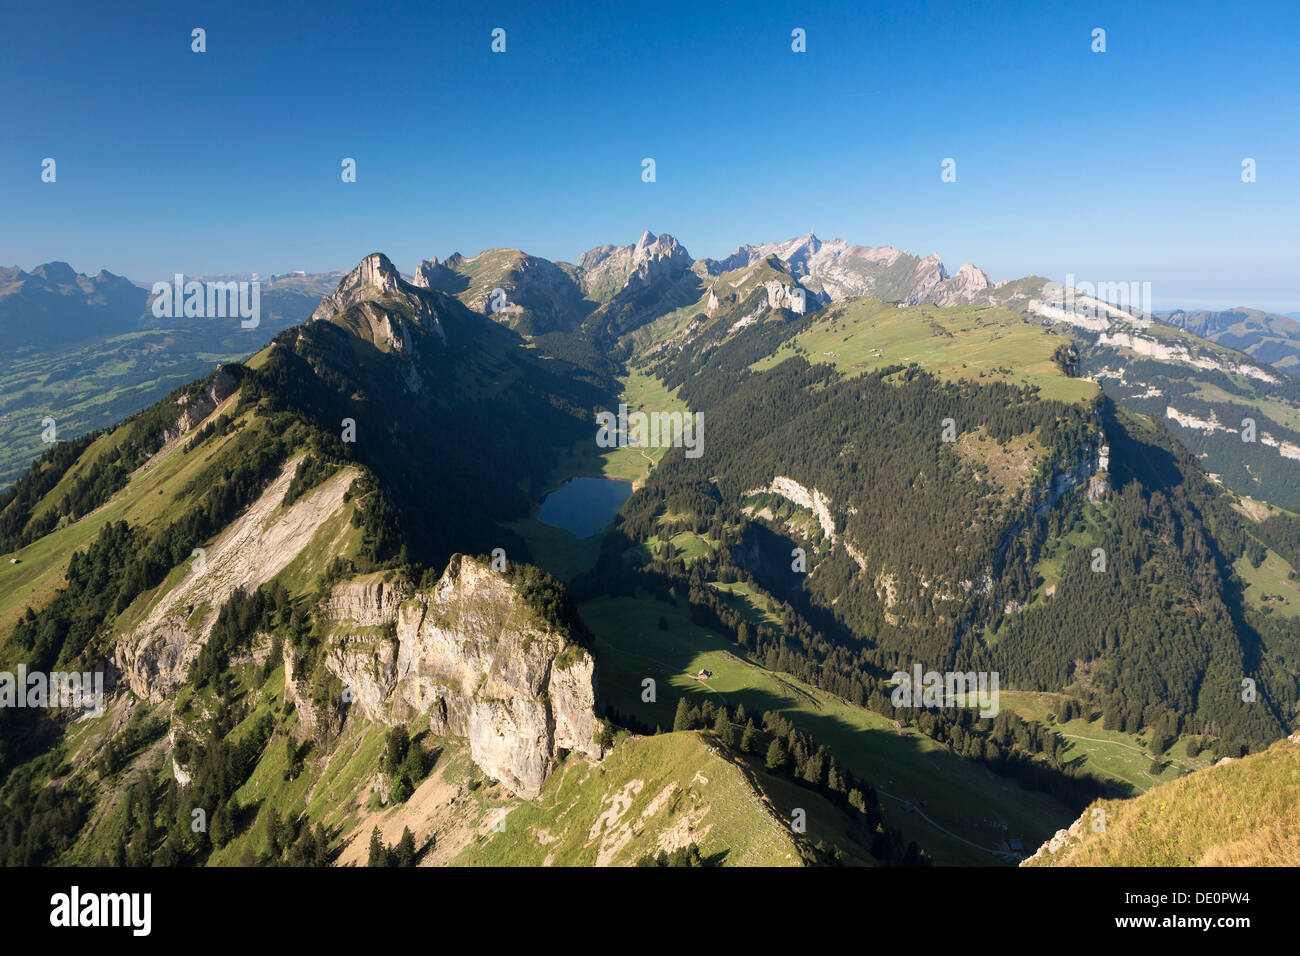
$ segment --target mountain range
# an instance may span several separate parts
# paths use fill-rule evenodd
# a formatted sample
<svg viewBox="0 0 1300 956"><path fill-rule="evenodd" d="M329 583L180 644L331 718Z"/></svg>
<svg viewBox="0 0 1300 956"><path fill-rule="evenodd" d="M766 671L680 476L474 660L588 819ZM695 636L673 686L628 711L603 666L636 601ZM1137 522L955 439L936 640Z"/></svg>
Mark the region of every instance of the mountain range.
<svg viewBox="0 0 1300 956"><path fill-rule="evenodd" d="M634 245L596 247L569 265L507 249L424 261L407 277L377 251L343 275L289 279L297 321L111 426L28 446L36 461L0 498L0 662L7 670L103 672L102 710L0 708L4 862L139 864L360 863L1002 864L1019 860L1100 801L1128 801L1276 745L1300 720L1300 520L1291 507L1300 394L1279 368L1205 334L1032 277L996 284L972 265L950 276L938 259L814 237L740 248L724 260L694 260L674 237L645 232ZM673 443L597 442L596 414L628 409L703 416L702 454ZM540 518L539 506L575 478L627 483L600 533L582 539ZM982 715L954 696L936 707L898 702L898 674L922 671L1001 675L1001 708ZM91 293L49 269L70 302Z"/></svg>

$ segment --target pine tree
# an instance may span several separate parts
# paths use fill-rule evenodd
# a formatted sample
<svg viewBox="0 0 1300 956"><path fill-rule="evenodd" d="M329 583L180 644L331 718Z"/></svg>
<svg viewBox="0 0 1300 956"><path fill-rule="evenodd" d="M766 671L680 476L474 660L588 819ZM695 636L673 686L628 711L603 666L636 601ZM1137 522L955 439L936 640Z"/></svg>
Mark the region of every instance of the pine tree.
<svg viewBox="0 0 1300 956"><path fill-rule="evenodd" d="M781 739L777 736L772 742L768 749L766 757L766 765L769 770L780 771L785 769L788 762L788 756L784 745Z"/></svg>
<svg viewBox="0 0 1300 956"><path fill-rule="evenodd" d="M222 804L213 815L210 824L210 837L214 848L222 848L233 836L232 809L229 805L235 801L232 799Z"/></svg>
<svg viewBox="0 0 1300 956"><path fill-rule="evenodd" d="M691 730L690 709L685 697L679 698L674 720L673 727L673 732Z"/></svg>
<svg viewBox="0 0 1300 956"><path fill-rule="evenodd" d="M728 716L726 708L722 707L717 711L713 729L725 747L729 748L734 746L735 742L735 734Z"/></svg>
<svg viewBox="0 0 1300 956"><path fill-rule="evenodd" d="M267 826L269 850L272 859L278 859L287 847L281 843L281 818L279 812L274 807L269 810Z"/></svg>
<svg viewBox="0 0 1300 956"><path fill-rule="evenodd" d="M740 748L743 753L753 753L757 742L757 732L752 719L747 722L741 737Z"/></svg>
<svg viewBox="0 0 1300 956"><path fill-rule="evenodd" d="M426 767L423 749L420 744L412 742L402 764L401 772L413 787L419 784L426 774Z"/></svg>
<svg viewBox="0 0 1300 956"><path fill-rule="evenodd" d="M394 865L400 867L414 867L416 863L416 850L414 837L410 829L406 827L394 851Z"/></svg>
<svg viewBox="0 0 1300 956"><path fill-rule="evenodd" d="M368 867L386 867L392 865L389 850L384 846L379 828L375 827L370 838L368 863Z"/></svg>
<svg viewBox="0 0 1300 956"><path fill-rule="evenodd" d="M330 855L328 836L322 824L318 822L315 827L311 865L318 867L327 865Z"/></svg>
<svg viewBox="0 0 1300 956"><path fill-rule="evenodd" d="M387 747L383 768L386 773L393 777L397 776L410 747L410 739L405 727L398 726L391 729L388 734Z"/></svg>

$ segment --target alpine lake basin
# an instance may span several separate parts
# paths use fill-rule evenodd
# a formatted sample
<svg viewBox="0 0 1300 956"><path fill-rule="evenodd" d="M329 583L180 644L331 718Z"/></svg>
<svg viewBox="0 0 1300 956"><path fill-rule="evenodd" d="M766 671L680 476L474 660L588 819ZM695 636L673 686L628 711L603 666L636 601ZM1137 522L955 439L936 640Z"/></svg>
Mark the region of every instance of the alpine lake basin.
<svg viewBox="0 0 1300 956"><path fill-rule="evenodd" d="M597 533L608 524L631 495L633 488L632 482L613 478L579 476L568 479L562 486L547 494L541 503L538 520L561 529L580 539L587 538Z"/></svg>

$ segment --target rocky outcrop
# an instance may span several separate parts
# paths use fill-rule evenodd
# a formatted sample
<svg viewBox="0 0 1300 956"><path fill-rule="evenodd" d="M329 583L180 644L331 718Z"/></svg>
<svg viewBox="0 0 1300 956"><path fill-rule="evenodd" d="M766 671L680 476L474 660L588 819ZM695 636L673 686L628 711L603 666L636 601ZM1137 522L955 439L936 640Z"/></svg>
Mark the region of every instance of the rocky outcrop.
<svg viewBox="0 0 1300 956"><path fill-rule="evenodd" d="M225 366L220 366L196 395L182 397L178 402L181 407L181 411L174 423L163 431L164 442L169 442L187 433L202 423L217 407L220 403L233 394L238 385L238 381Z"/></svg>
<svg viewBox="0 0 1300 956"><path fill-rule="evenodd" d="M1208 419L1183 412L1171 405L1166 407L1166 418L1175 422L1183 428L1211 433L1221 431L1231 434L1241 434L1241 429L1221 424L1213 408ZM1257 441L1266 447L1276 449L1280 457L1292 460L1300 460L1300 446L1293 442L1277 439L1271 432L1259 432Z"/></svg>
<svg viewBox="0 0 1300 956"><path fill-rule="evenodd" d="M1174 361L1186 363L1201 369L1239 374L1272 384L1278 384L1281 379L1257 367L1241 362L1222 361L1202 355L1194 354L1185 346L1167 344L1156 339L1117 331L1112 334L1104 332L1099 336L1098 343L1105 346L1124 348L1143 356L1154 358L1163 361Z"/></svg>
<svg viewBox="0 0 1300 956"><path fill-rule="evenodd" d="M312 321L328 321L353 309L358 316L358 324L369 328L359 328L379 348L411 354L411 340L402 318L381 303L396 303L404 308L418 324L445 339L445 333L439 320L434 298L436 294L405 281L386 255L375 253L366 257L340 281L334 293L324 297L312 315Z"/></svg>
<svg viewBox="0 0 1300 956"><path fill-rule="evenodd" d="M1042 859L1046 856L1053 856L1076 845L1082 840L1085 831L1087 812L1073 822L1068 829L1060 829L1050 838L1041 845L1034 854L1021 862L1021 866L1031 865L1031 861Z"/></svg>
<svg viewBox="0 0 1300 956"><path fill-rule="evenodd" d="M1041 298L1031 296L1026 308L1028 312L1038 315L1054 323L1071 325L1091 331L1102 332L1118 327L1147 328L1152 324L1149 320L1094 296L1060 284L1044 280L1039 291Z"/></svg>
<svg viewBox="0 0 1300 956"><path fill-rule="evenodd" d="M170 758L174 778L180 788L186 788L192 781L192 775L190 771L181 765L175 754L176 730L174 726L168 732L168 743L172 750Z"/></svg>
<svg viewBox="0 0 1300 956"><path fill-rule="evenodd" d="M251 590L272 579L309 545L325 522L344 508L344 495L358 473L354 468L344 468L284 509L281 504L302 459L290 460L262 494L204 552L201 559L191 559L183 578L156 599L142 619L117 640L112 659L135 694L157 704L185 680L188 667L198 655L211 632L219 612L236 589ZM334 542L324 541L316 546L327 550Z"/></svg>
<svg viewBox="0 0 1300 956"><path fill-rule="evenodd" d="M1103 472L1091 475L1086 495L1087 499L1090 503L1097 503L1103 500L1109 493L1111 489L1109 473Z"/></svg>
<svg viewBox="0 0 1300 956"><path fill-rule="evenodd" d="M987 274L971 264L963 264L955 275L941 281L929 292L928 302L941 307L958 306L980 301L986 298L988 293L994 289L994 284Z"/></svg>
<svg viewBox="0 0 1300 956"><path fill-rule="evenodd" d="M293 705L300 727L308 735L322 739L337 735L342 729L347 710L341 700L337 706L318 706L313 696L309 680L310 675L301 673L300 653L290 644L285 643L282 650L285 681L285 700Z"/></svg>
<svg viewBox="0 0 1300 956"><path fill-rule="evenodd" d="M1171 405L1166 407L1166 417L1185 428L1209 432L1219 430L1236 432L1236 428L1230 429L1218 421L1217 416L1212 409L1209 419L1202 419L1192 415L1183 413Z"/></svg>
<svg viewBox="0 0 1300 956"><path fill-rule="evenodd" d="M839 239L824 241L810 234L781 242L741 246L732 255L710 265L709 272L723 272L745 267L774 255L809 290L820 294L820 301L836 301L854 296L867 295L908 305L931 303L946 306L988 302L993 285L988 276L972 265L963 265L956 276L949 277L938 255L919 257L891 247L853 246Z"/></svg>
<svg viewBox="0 0 1300 956"><path fill-rule="evenodd" d="M837 525L831 512L832 500L815 488L808 488L788 476L776 476L767 487L752 489L745 493L745 497L763 493L775 494L812 512L831 547L843 545L850 558L856 563L860 570L866 570L868 562L864 554L837 531ZM851 515L857 511L851 507L846 512Z"/></svg>
<svg viewBox="0 0 1300 956"><path fill-rule="evenodd" d="M813 296L797 285L789 283L784 283L774 280L770 280L764 283L764 287L767 294L767 303L770 308L780 308L785 309L797 315L802 315L808 310L809 300Z"/></svg>
<svg viewBox="0 0 1300 956"><path fill-rule="evenodd" d="M837 540L835 522L830 512L831 500L815 488L809 489L793 479L785 476L775 476L770 485L764 488L753 489L745 493L746 497L756 494L765 493L775 494L811 511L818 521L823 533L833 544Z"/></svg>
<svg viewBox="0 0 1300 956"><path fill-rule="evenodd" d="M486 773L528 800L538 795L561 751L574 751L600 758L595 711L596 663L589 653L563 635L543 625L505 576L463 556L454 556L443 576L431 591L409 591L405 585L386 585L367 579L337 585L326 606L334 625L324 661L365 717L390 724L426 719L432 732L468 738L473 761Z"/></svg>
<svg viewBox="0 0 1300 956"><path fill-rule="evenodd" d="M366 627L382 626L395 621L400 605L412 594L412 589L406 581L399 578L386 582L382 575L373 575L367 578L355 580L335 587L321 606L320 612L324 617L337 621L347 621L355 625Z"/></svg>

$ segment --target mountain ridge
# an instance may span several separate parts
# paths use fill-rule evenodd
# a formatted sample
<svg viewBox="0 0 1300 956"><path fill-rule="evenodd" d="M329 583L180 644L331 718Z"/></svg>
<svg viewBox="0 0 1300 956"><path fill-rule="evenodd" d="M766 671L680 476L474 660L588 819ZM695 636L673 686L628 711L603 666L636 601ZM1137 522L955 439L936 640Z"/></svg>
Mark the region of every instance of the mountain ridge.
<svg viewBox="0 0 1300 956"><path fill-rule="evenodd" d="M675 622L685 618L729 639L743 659L906 725L1035 794L1051 815L1076 811L1117 784L1062 758L1062 741L1038 722L892 704L888 674L907 665L999 672L1018 689L1065 694L1125 729L1201 739L1230 756L1257 749L1290 727L1297 703L1288 686L1294 630L1247 603L1235 566L1291 553L1286 536L1259 532L1161 426L1125 412L1076 372L1081 338L1029 310L1028 288L1001 286L1006 299L956 307L814 292L775 253L713 275L671 238L646 232L634 246L605 248L586 260L594 288L610 294L570 331L527 335L444 286L472 276L473 260L454 257L404 278L384 253L368 254L321 298L309 321L281 332L251 359L224 367L112 431L53 449L0 502L3 610L16 616L6 652L43 667L112 663L122 677L113 688L112 727L164 721L175 738L130 757L152 772L173 763L153 799L203 799L236 815L214 762L242 753L237 782L309 740L321 751L309 774L326 773L344 736L401 751L400 734L422 741L410 768L384 757L371 791L382 804L416 789L432 751L466 738L473 764L516 798L544 802L551 767L599 765L618 728L647 735L663 715L625 688L599 686L580 649L534 641L504 656L473 634L512 632L515 606L580 636L583 606L610 594L663 605L659 637L688 651L699 637ZM708 456L698 462L669 447L583 559L552 563L557 537L540 535L535 503L594 436L594 412L617 406L630 367L709 422ZM767 711L753 728L685 697L674 730L704 731L730 752L743 731L768 751L767 766L826 797L845 859L920 860L890 832L873 792L821 740L817 724ZM4 755L61 800L97 793L132 738L106 731L99 756L79 767L79 790L58 790L43 751ZM469 612L425 597L454 587L457 566L501 599L472 600ZM565 698L554 675L574 669L592 678L579 720L546 707ZM467 648L478 669L417 666L425 646ZM28 599L12 584L33 575L67 585ZM809 861L835 859L829 836L798 850ZM1258 683L1258 707L1237 703L1239 673ZM616 343L626 361L590 362L589 346ZM1087 570L1092 544L1111 556L1112 575ZM545 269L505 251L491 261L511 270ZM1154 335L1143 316L1122 315L1128 334ZM306 817L339 826L344 803ZM195 859L223 859L217 846L183 851ZM1154 683L1139 665L1154 658L1165 679ZM537 569L573 567L564 584ZM147 836L148 853L182 854ZM546 806L588 806L589 794ZM653 668L666 687L683 676ZM216 732L198 720L223 713ZM806 575L789 559L802 549Z"/></svg>

